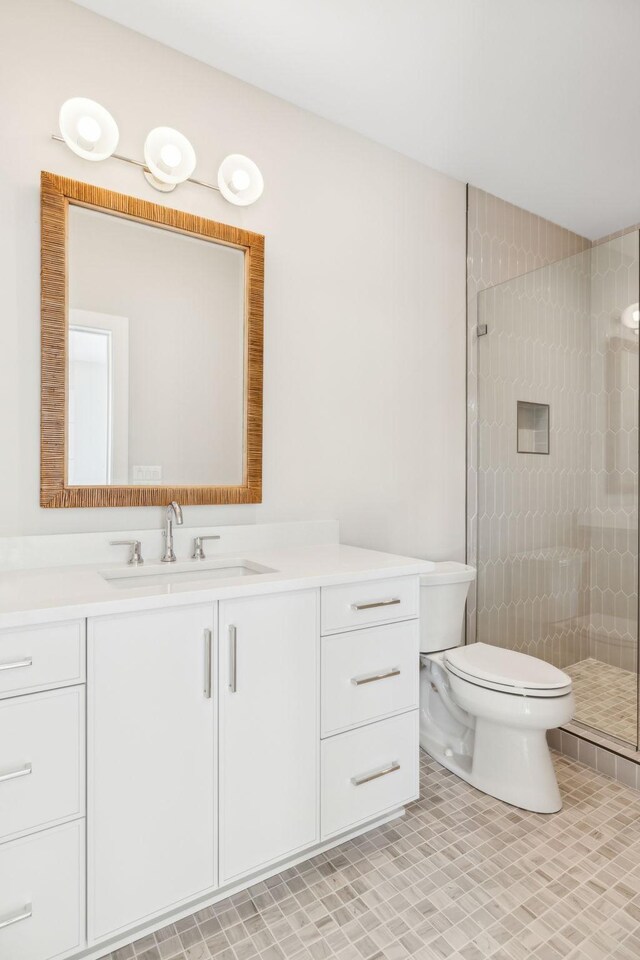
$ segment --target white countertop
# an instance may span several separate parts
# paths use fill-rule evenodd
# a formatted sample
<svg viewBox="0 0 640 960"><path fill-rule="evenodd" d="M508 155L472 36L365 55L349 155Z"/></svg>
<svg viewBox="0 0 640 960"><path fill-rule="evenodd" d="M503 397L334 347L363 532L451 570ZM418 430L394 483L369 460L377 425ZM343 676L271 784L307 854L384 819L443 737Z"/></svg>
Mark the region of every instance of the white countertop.
<svg viewBox="0 0 640 960"><path fill-rule="evenodd" d="M228 598L265 594L387 577L415 575L428 572L434 565L428 561L409 558L333 543L300 546L248 548L228 554L211 551L210 560L243 559L270 568L275 572L226 579L216 578L181 583L144 585L128 588L113 585L101 576L101 572L132 571L125 562L12 570L0 573L0 629L48 622L212 601ZM168 564L148 563L141 570L167 573ZM198 571L200 561L183 561L175 565L176 572L191 566Z"/></svg>

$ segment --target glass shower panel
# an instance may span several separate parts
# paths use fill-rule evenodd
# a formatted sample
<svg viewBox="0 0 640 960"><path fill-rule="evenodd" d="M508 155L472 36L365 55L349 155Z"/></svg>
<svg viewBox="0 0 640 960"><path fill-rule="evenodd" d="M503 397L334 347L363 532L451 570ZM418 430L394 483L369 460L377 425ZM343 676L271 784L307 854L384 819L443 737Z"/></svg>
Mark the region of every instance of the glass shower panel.
<svg viewBox="0 0 640 960"><path fill-rule="evenodd" d="M631 744L637 744L638 376L638 233L633 233L483 291L478 298L478 324L486 324L487 334L478 338L478 551L477 640L535 655L569 672L575 682L577 722Z"/></svg>
<svg viewBox="0 0 640 960"><path fill-rule="evenodd" d="M576 690L577 720L617 738L637 745L638 709L638 512L639 306L639 236L637 232L591 248L590 312L591 316L591 380L590 403L591 445L589 558L590 562L589 657L569 668Z"/></svg>

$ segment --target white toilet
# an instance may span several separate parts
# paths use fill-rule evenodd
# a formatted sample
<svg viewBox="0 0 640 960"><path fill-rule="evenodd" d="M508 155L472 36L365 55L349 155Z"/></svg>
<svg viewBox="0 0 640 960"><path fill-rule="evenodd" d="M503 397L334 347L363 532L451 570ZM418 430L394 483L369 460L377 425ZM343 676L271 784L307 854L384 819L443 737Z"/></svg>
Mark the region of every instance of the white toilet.
<svg viewBox="0 0 640 960"><path fill-rule="evenodd" d="M421 576L420 619L421 648L420 744L426 752L444 766L481 791L520 808L542 813L552 813L561 809L562 802L546 738L546 731L568 722L573 715L574 703L571 680L565 673L540 659L483 643L463 644L464 609L470 584L475 578L474 568L458 563L435 563L432 572Z"/></svg>

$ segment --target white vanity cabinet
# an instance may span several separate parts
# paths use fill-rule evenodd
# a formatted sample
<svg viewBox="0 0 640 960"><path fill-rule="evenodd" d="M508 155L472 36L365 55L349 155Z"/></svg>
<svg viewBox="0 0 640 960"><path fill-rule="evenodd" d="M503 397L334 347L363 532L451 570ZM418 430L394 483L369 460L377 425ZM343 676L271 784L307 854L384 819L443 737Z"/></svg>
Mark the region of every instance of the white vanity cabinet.
<svg viewBox="0 0 640 960"><path fill-rule="evenodd" d="M214 700L211 685L213 650L214 603L89 619L88 628L88 935L90 943L131 926L210 890L215 886L214 830L216 813Z"/></svg>
<svg viewBox="0 0 640 960"><path fill-rule="evenodd" d="M301 561L301 583L281 572L281 580L194 589L191 594L118 595L111 605L76 607L77 618L29 626L14 618L0 633L0 960L96 960L151 932L397 816L418 794L419 576L414 562L331 545L316 550L321 571L311 576ZM285 552L263 566L285 567L290 557Z"/></svg>
<svg viewBox="0 0 640 960"><path fill-rule="evenodd" d="M218 684L220 707L220 881L222 885L310 846L319 840L319 651L318 610L319 591L313 590L221 602L219 615L220 633L220 666Z"/></svg>

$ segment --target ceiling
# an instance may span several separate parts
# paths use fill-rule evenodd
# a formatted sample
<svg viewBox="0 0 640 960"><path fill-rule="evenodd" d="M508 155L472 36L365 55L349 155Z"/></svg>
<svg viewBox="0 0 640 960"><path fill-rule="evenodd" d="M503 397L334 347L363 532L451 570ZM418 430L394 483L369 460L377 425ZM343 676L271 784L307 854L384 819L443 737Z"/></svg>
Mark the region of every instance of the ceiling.
<svg viewBox="0 0 640 960"><path fill-rule="evenodd" d="M335 122L342 124L451 176L469 182L593 239L640 221L640 84L637 77L640 42L640 0L78 0L81 5Z"/></svg>

